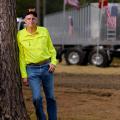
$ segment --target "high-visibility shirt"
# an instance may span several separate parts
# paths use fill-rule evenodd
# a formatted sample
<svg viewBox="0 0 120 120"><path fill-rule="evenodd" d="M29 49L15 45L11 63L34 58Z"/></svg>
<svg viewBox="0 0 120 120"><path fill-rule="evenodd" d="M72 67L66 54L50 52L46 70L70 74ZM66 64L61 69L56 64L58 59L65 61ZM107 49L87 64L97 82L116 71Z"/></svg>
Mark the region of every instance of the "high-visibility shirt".
<svg viewBox="0 0 120 120"><path fill-rule="evenodd" d="M27 31L25 27L23 30L18 31L17 38L18 45L19 49L19 55L20 69L22 78L27 78L27 74L26 69L27 64L33 63L37 63L48 59L50 58L51 60L51 64L57 65L55 64L57 64L56 55L56 51L53 45L48 31L45 27L41 27L37 26L37 29L35 33L33 34L32 34L28 32Z"/></svg>

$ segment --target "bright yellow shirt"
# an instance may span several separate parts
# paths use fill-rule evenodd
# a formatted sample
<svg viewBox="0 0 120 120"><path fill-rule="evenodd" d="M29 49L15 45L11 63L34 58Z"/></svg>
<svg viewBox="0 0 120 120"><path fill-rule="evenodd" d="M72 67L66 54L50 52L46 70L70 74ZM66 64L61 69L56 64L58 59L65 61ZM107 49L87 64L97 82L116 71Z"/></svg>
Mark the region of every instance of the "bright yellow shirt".
<svg viewBox="0 0 120 120"><path fill-rule="evenodd" d="M57 65L55 64L57 64L56 55L56 51L52 43L48 30L44 27L37 27L37 29L35 33L34 34L30 34L30 33L26 31L26 28L22 30L18 31L17 38L19 49L19 55L20 69L22 78L27 78L26 65L32 63L37 63L41 61L43 61L47 59L51 58L51 64Z"/></svg>

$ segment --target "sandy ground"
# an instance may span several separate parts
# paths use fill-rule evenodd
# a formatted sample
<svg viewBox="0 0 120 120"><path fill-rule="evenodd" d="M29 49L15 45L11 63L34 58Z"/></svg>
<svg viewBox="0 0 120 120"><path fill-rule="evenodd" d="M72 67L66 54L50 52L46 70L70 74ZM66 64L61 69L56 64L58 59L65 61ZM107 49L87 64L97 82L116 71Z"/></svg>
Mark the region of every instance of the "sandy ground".
<svg viewBox="0 0 120 120"><path fill-rule="evenodd" d="M96 68L98 67L87 65L89 66L67 66L66 64L62 63L57 66L55 74L55 93L57 102L58 110L58 120L120 120L120 64L113 64L108 68ZM29 88L27 87L23 87L24 96L27 109L29 114L31 118L31 120L36 120L31 98L31 92ZM45 99L43 100L44 104L44 108L46 108L45 103Z"/></svg>

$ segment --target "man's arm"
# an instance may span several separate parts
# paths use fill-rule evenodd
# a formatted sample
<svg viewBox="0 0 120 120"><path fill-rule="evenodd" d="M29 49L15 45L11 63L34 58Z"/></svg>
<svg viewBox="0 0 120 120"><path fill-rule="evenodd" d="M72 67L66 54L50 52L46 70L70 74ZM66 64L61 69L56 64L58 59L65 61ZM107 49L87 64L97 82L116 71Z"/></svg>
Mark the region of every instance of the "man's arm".
<svg viewBox="0 0 120 120"><path fill-rule="evenodd" d="M49 33L47 29L48 41L48 48L51 55L51 64L56 65L58 61L57 62L56 55L56 51L54 47Z"/></svg>
<svg viewBox="0 0 120 120"><path fill-rule="evenodd" d="M56 51L54 47L49 33L47 29L48 41L48 48L51 55L51 62L49 66L49 70L50 72L54 72L57 62L56 55Z"/></svg>
<svg viewBox="0 0 120 120"><path fill-rule="evenodd" d="M23 48L21 44L20 43L20 33L18 33L17 36L18 43L19 51L19 60L20 70L22 78L27 78L26 65L24 54Z"/></svg>

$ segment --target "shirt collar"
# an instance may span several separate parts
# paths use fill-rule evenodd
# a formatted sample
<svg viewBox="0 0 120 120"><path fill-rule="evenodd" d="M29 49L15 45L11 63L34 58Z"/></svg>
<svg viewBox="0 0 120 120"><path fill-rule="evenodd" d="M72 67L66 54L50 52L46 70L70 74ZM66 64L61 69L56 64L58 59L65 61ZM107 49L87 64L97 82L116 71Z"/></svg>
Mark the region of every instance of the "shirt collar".
<svg viewBox="0 0 120 120"><path fill-rule="evenodd" d="M35 33L32 34L27 31L25 27L24 32L25 36L29 36L34 35L39 33L38 28L37 26L37 31L36 29Z"/></svg>

